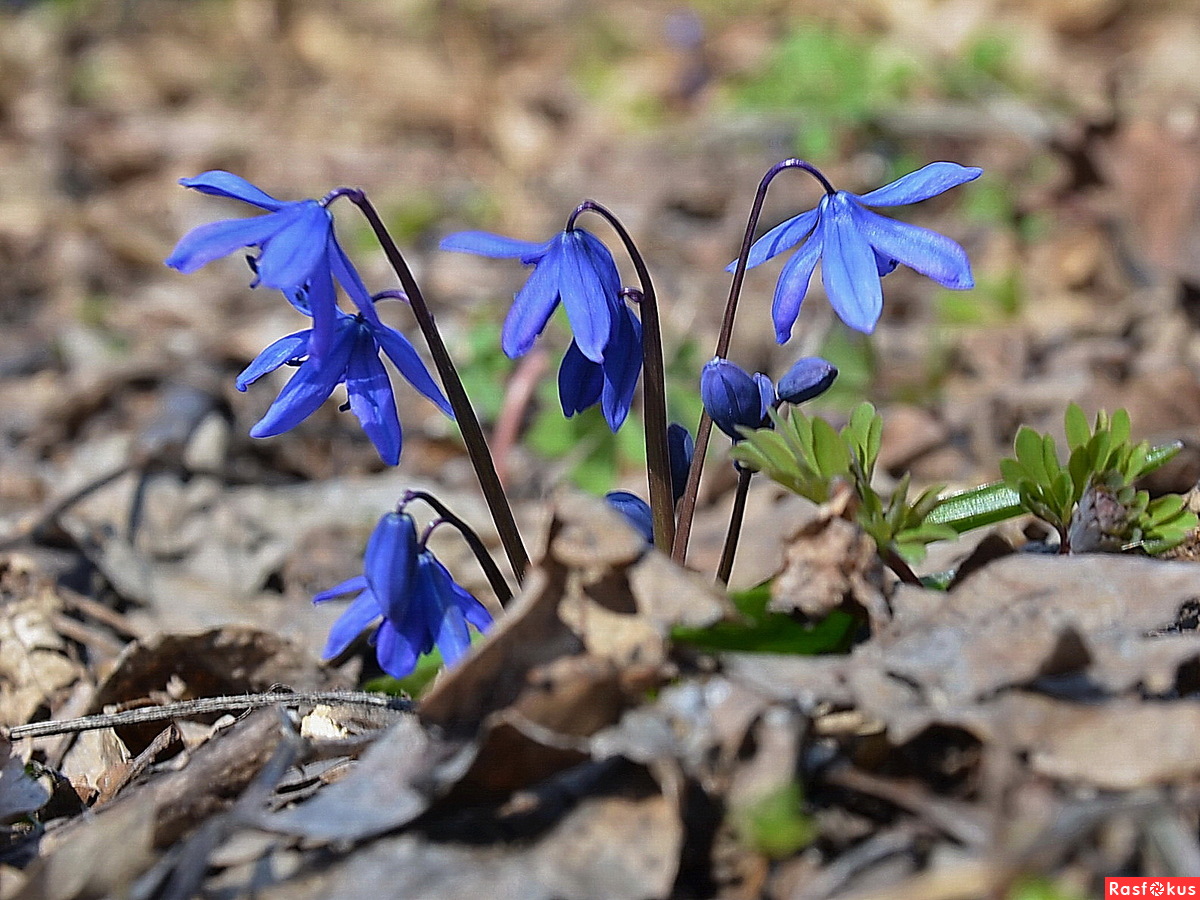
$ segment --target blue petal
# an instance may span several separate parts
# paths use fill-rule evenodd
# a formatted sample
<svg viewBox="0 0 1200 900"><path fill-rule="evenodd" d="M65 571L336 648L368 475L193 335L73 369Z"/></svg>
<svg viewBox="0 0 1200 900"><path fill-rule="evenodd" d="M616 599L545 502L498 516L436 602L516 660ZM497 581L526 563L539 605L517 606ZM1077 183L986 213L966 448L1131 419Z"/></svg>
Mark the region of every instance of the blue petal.
<svg viewBox="0 0 1200 900"><path fill-rule="evenodd" d="M180 179L179 183L183 186L207 194L240 200L270 211L276 211L288 204L271 196L239 176L222 170L210 170L191 178Z"/></svg>
<svg viewBox="0 0 1200 900"><path fill-rule="evenodd" d="M572 232L600 281L602 289L607 297L614 300L618 297L621 287L620 276L611 252L600 239L587 230L580 228Z"/></svg>
<svg viewBox="0 0 1200 900"><path fill-rule="evenodd" d="M754 373L753 379L759 390L759 422L753 427L757 427L767 420L769 411L774 404L776 397L774 385L769 377L762 373Z"/></svg>
<svg viewBox="0 0 1200 900"><path fill-rule="evenodd" d="M352 301L362 313L365 319L373 325L381 324L370 294L360 276L331 230L329 234L327 249L330 269L333 275L342 286Z"/></svg>
<svg viewBox="0 0 1200 900"><path fill-rule="evenodd" d="M621 514L628 523L643 536L648 543L653 543L653 516L651 508L647 502L633 493L625 491L611 491L606 493L604 499L611 507Z"/></svg>
<svg viewBox="0 0 1200 900"><path fill-rule="evenodd" d="M306 418L328 398L336 386L343 380L353 344L354 330L352 326L337 333L329 354L319 359L311 357L302 364L284 387L264 416L250 431L251 437L262 438L277 435L294 427Z"/></svg>
<svg viewBox="0 0 1200 900"><path fill-rule="evenodd" d="M328 236L332 228L332 215L314 199L290 205L270 216L286 217L278 231L266 240L258 261L258 276L264 286L285 290L301 286L310 279L318 265L327 258Z"/></svg>
<svg viewBox="0 0 1200 900"><path fill-rule="evenodd" d="M334 334L339 325L346 326L350 319L337 306L336 293L327 263L318 267L309 281L305 296L314 323L310 340L309 355L318 361L330 351L334 338Z"/></svg>
<svg viewBox="0 0 1200 900"><path fill-rule="evenodd" d="M813 230L818 220L818 209L814 208L784 222L767 232L752 245L748 255L747 268L752 268L795 246ZM736 271L737 259L726 266L726 271L731 272Z"/></svg>
<svg viewBox="0 0 1200 900"><path fill-rule="evenodd" d="M416 389L435 404L450 418L454 418L453 409L432 377L412 345L402 333L380 323L371 329L373 337L404 378Z"/></svg>
<svg viewBox="0 0 1200 900"><path fill-rule="evenodd" d="M357 575L331 588L317 594L312 598L315 605L352 593L357 593L367 589L367 583L364 575Z"/></svg>
<svg viewBox="0 0 1200 900"><path fill-rule="evenodd" d="M516 358L529 351L537 337L543 330L559 299L559 279L561 254L552 252L541 259L525 284L516 296L504 323L501 339L502 350L511 358Z"/></svg>
<svg viewBox="0 0 1200 900"><path fill-rule="evenodd" d="M672 422L667 431L668 451L671 473L673 500L678 501L686 490L686 484L694 453L694 441L689 431L683 426Z"/></svg>
<svg viewBox="0 0 1200 900"><path fill-rule="evenodd" d="M458 605L468 624L474 626L479 632L486 632L495 622L485 606L457 583L451 582L451 587Z"/></svg>
<svg viewBox="0 0 1200 900"><path fill-rule="evenodd" d="M925 228L885 217L861 208L853 208L853 217L858 230L878 253L896 260L923 274L946 287L956 289L968 289L974 286L969 260L963 248L951 239Z"/></svg>
<svg viewBox="0 0 1200 900"><path fill-rule="evenodd" d="M235 383L238 391L245 391L249 385L261 377L273 371L291 360L299 358L306 354L311 330L304 330L286 336L275 341L262 351L238 376Z"/></svg>
<svg viewBox="0 0 1200 900"><path fill-rule="evenodd" d="M594 362L602 362L612 326L611 320L619 289L619 279L610 253L595 237L580 229L560 234L559 252L550 256L559 256L559 294L566 310L571 329L582 353Z"/></svg>
<svg viewBox="0 0 1200 900"><path fill-rule="evenodd" d="M391 383L386 370L379 358L376 344L365 331L356 342L347 366L345 382L351 411L358 417L364 431L375 446L382 460L389 465L397 465L400 457L402 436Z"/></svg>
<svg viewBox="0 0 1200 900"><path fill-rule="evenodd" d="M419 654L427 649L422 646L424 635L423 623L403 622L400 629L391 620L385 620L379 630L376 645L376 657L381 668L393 678L403 678L411 674L415 668ZM414 626L420 627L421 634L408 633L415 630Z"/></svg>
<svg viewBox="0 0 1200 900"><path fill-rule="evenodd" d="M898 266L898 261L881 253L873 248L878 273L881 278L891 273Z"/></svg>
<svg viewBox="0 0 1200 900"><path fill-rule="evenodd" d="M951 188L978 178L983 170L977 167L965 167L955 163L942 161L929 164L883 187L856 198L866 206L897 206L915 203L937 195Z"/></svg>
<svg viewBox="0 0 1200 900"><path fill-rule="evenodd" d="M812 273L821 254L823 244L820 233L811 236L784 265L777 283L772 306L772 315L778 343L783 344L789 339L811 279Z"/></svg>
<svg viewBox="0 0 1200 900"><path fill-rule="evenodd" d="M277 217L284 213L274 213L244 219L224 220L200 226L186 233L165 261L166 265L184 273L191 273L212 261L246 247L261 245L279 229Z"/></svg>
<svg viewBox="0 0 1200 900"><path fill-rule="evenodd" d="M705 409L719 428L736 441L742 438L739 427L755 428L761 426L765 414L764 405L767 390L760 381L766 376L753 377L736 365L723 358L715 357L706 364L701 375L701 398Z"/></svg>
<svg viewBox="0 0 1200 900"><path fill-rule="evenodd" d="M577 343L573 340L564 355L558 373L558 384L560 401L564 415L569 418L589 408L599 402L604 386L604 372L601 365L586 358L579 349Z"/></svg>
<svg viewBox="0 0 1200 900"><path fill-rule="evenodd" d="M516 258L526 263L535 262L545 255L551 245L515 239L481 231L464 231L448 235L441 240L438 248L448 251L464 252L491 258Z"/></svg>
<svg viewBox="0 0 1200 900"><path fill-rule="evenodd" d="M364 572L371 589L376 595L388 619L395 623L403 621L410 612L410 606L415 595L419 594L419 589L414 580L415 565L418 551L418 542L414 520L406 513L391 512L383 516L370 536L364 555Z"/></svg>
<svg viewBox="0 0 1200 900"><path fill-rule="evenodd" d="M621 306L615 315L613 333L607 345L602 370L604 379L602 393L602 410L612 432L617 432L629 414L643 362L642 329L641 323L627 306Z"/></svg>
<svg viewBox="0 0 1200 900"><path fill-rule="evenodd" d="M364 591L354 600L332 625L322 656L325 659L330 659L342 653L359 634L375 619L380 615L380 608L370 591Z"/></svg>
<svg viewBox="0 0 1200 900"><path fill-rule="evenodd" d="M455 665L470 648L470 639L465 617L452 588L452 579L447 570L426 551L418 558L417 575L422 606L426 614L429 629L446 665Z"/></svg>
<svg viewBox="0 0 1200 900"><path fill-rule="evenodd" d="M454 581L452 576L442 563L433 557L433 561L445 576L442 584L448 584L454 602L462 612L466 621L481 632L486 631L493 623L492 617L485 607L471 594L465 589Z"/></svg>
<svg viewBox="0 0 1200 900"><path fill-rule="evenodd" d="M845 324L864 333L873 331L882 310L882 291L874 254L865 237L859 233L854 216L855 202L843 193L839 193L821 200L823 207L820 224L823 247L822 260L822 280L831 305Z"/></svg>
<svg viewBox="0 0 1200 900"><path fill-rule="evenodd" d="M838 374L837 368L830 362L820 357L805 357L796 361L779 381L777 392L780 399L793 404L797 404L813 399L822 394L831 387Z"/></svg>

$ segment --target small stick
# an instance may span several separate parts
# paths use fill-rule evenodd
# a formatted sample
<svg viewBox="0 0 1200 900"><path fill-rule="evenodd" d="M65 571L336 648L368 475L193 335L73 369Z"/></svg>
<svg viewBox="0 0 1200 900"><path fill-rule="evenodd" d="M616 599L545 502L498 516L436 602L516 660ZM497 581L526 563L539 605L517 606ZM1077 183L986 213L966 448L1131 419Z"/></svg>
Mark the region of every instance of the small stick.
<svg viewBox="0 0 1200 900"><path fill-rule="evenodd" d="M226 712L278 705L290 706L329 703L359 705L410 711L415 707L411 701L387 695L353 691L276 692L271 692L195 699L157 706L142 707L115 713L96 714L60 721L47 721L24 724L7 729L7 739L34 738L203 715L212 712Z"/></svg>

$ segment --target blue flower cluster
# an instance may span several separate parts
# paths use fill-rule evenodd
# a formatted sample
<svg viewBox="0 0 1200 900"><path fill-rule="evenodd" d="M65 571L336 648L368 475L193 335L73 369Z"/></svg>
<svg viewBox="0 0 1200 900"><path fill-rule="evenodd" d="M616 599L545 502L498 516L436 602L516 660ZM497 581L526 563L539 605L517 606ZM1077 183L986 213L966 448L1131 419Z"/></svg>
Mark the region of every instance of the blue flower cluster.
<svg viewBox="0 0 1200 900"><path fill-rule="evenodd" d="M379 357L381 349L407 381L452 417L451 407L406 336L381 322L373 299L333 233L333 218L325 204L315 200L281 202L243 179L228 172L210 171L180 183L206 194L236 199L267 210L268 214L252 218L220 221L196 228L183 237L165 262L182 272L191 272L214 260L249 246L259 251L253 262L256 284L280 290L297 309L313 318L313 327L284 337L267 347L237 379L239 390L286 363L299 367L251 433L254 437L269 437L290 430L318 409L339 384L345 384L350 406L385 463L396 465L401 454L402 434L390 379ZM336 281L359 310L354 316L343 312L337 304Z"/></svg>
<svg viewBox="0 0 1200 900"><path fill-rule="evenodd" d="M398 463L403 439L391 381L381 354L422 394L452 417L452 407L405 335L381 322L375 302L394 293L372 295L337 240L329 203L346 193L371 216L375 215L361 192L338 190L321 200L281 201L228 171L209 171L180 183L199 192L251 204L265 214L202 225L183 237L165 262L184 273L247 247L252 250L253 285L279 290L312 324L267 346L236 379L239 391L286 364L297 369L251 433L255 437L277 436L302 422L344 384L350 408L386 464ZM533 268L509 309L501 334L501 349L512 359L528 353L561 303L573 336L557 372L561 407L568 418L599 404L610 429L617 432L628 416L644 363L643 324L628 297L643 299L649 336L656 334L657 313L645 268L623 227L605 210L588 200L572 214L566 229L540 244L479 231L456 232L441 241L442 249L518 261ZM863 195L837 190L808 163L788 159L764 178L763 190L776 170L805 167L826 189L817 205L771 229L748 249L747 268L798 247L780 272L771 309L778 342L788 340L819 260L824 289L835 312L850 327L869 334L883 311L881 279L902 263L951 289L969 288L974 284L968 258L958 243L929 230L882 216L867 209L917 203L978 177L982 170L939 161ZM484 631L493 621L485 608L456 582L425 545L430 531L442 522L452 522L469 536L471 530L434 502L444 515L419 538L413 518L401 508L382 517L367 543L362 574L314 597L318 604L353 592L356 596L331 629L324 656L337 656L377 620L373 638L380 667L397 678L411 673L419 656L437 647L448 665L458 661L470 647L469 625ZM750 374L719 356L706 364L700 378L701 400L716 426L737 442L745 429L765 426L774 405L809 401L829 389L837 375L836 367L818 356L801 359L775 384L763 373ZM598 237L573 223L586 209L600 210L622 237L647 292L625 291L611 252ZM683 426L671 425L666 436L674 501L684 493L695 446ZM606 494L607 501L652 543L654 530L650 505L632 492ZM429 316L402 264L397 269L419 315ZM435 355L455 399L461 399L452 365ZM662 429L665 405L660 384L655 414ZM338 303L339 289L351 299L355 312L345 312ZM652 370L661 369L661 350L653 343ZM395 265L395 248L383 232L385 246ZM523 547L513 566L521 577ZM731 325L735 292L725 319ZM430 346L441 346L434 331Z"/></svg>
<svg viewBox="0 0 1200 900"><path fill-rule="evenodd" d="M402 511L385 514L367 541L363 573L313 597L316 604L352 593L357 595L331 628L323 655L327 660L341 654L351 642L377 619L383 618L372 637L381 669L399 679L411 673L419 656L437 647L446 665L454 665L470 647L469 625L482 632L488 629L494 620L480 602L454 581L451 575L417 536L415 522L410 515Z"/></svg>
<svg viewBox="0 0 1200 900"><path fill-rule="evenodd" d="M761 428L769 424L769 410L779 402L798 404L815 398L830 388L839 373L834 365L821 357L805 357L795 362L776 385L762 372L751 375L727 359L715 357L706 364L701 375L701 398L703 405L717 427L736 442L742 439L741 429Z"/></svg>

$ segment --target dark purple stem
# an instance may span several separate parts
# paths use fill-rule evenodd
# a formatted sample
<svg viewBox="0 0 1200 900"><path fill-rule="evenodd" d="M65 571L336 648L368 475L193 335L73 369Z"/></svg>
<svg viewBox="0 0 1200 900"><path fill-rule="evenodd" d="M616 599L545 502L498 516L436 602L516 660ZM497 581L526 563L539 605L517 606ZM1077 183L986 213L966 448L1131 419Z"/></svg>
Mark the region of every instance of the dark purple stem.
<svg viewBox="0 0 1200 900"><path fill-rule="evenodd" d="M828 180L811 163L795 158L790 158L777 163L768 170L761 180L749 215L742 245L737 262L724 312L714 357L726 358L730 344L737 306L747 266L748 257L769 185L776 175L788 168L801 168L816 178L828 194L835 192ZM672 558L681 565L686 562L687 549L706 452L712 429L712 418L705 412L700 420L695 439L695 451L689 471L686 489L679 502L675 536L672 548Z"/></svg>
<svg viewBox="0 0 1200 900"><path fill-rule="evenodd" d="M656 547L666 552L672 545L675 535L674 507L667 437L667 420L665 390L665 369L656 296L651 278L643 258L629 234L617 217L599 203L587 199L570 215L566 228L571 231L578 216L584 212L591 211L603 217L619 236L635 268L640 284L639 308L641 312L643 361L643 408L647 461L647 473Z"/></svg>
<svg viewBox="0 0 1200 900"><path fill-rule="evenodd" d="M410 501L421 500L433 508L439 517L432 522L420 539L423 547L434 527L440 524L448 524L458 530L472 551L489 581L489 582L502 608L511 600L512 594L502 574L477 533L463 520L453 513L439 499L424 491L407 491L398 506L402 509Z"/></svg>
<svg viewBox="0 0 1200 900"><path fill-rule="evenodd" d="M341 188L328 194L327 200L343 195L358 207L372 228L390 264L400 281L427 344L463 437L464 442L518 585L523 582L529 559L480 424L456 369L416 280L373 205L361 190Z"/></svg>
<svg viewBox="0 0 1200 900"><path fill-rule="evenodd" d="M716 576L718 583L722 585L727 584L731 575L743 520L752 471L748 469L740 469L738 482L725 541Z"/></svg>

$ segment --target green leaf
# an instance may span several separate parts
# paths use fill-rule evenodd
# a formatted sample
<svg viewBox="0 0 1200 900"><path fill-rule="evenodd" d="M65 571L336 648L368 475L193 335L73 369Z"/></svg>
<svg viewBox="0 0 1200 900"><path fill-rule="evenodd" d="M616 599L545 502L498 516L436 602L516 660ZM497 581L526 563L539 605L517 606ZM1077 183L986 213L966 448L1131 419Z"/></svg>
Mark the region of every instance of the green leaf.
<svg viewBox="0 0 1200 900"><path fill-rule="evenodd" d="M1058 459L1056 443L1052 435L1047 434L1042 436L1042 463L1047 477L1042 483L1049 484L1054 482L1062 471L1062 467Z"/></svg>
<svg viewBox="0 0 1200 900"><path fill-rule="evenodd" d="M812 422L814 451L817 463L817 471L827 477L849 474L849 454L845 444L839 434L823 418L814 418Z"/></svg>
<svg viewBox="0 0 1200 900"><path fill-rule="evenodd" d="M946 524L960 534L979 527L998 523L1026 512L1020 496L1006 475L1005 482L995 482L944 496L925 518L926 524ZM1001 468L1006 461L1016 466L1014 460L1001 460Z"/></svg>
<svg viewBox="0 0 1200 900"><path fill-rule="evenodd" d="M1112 436L1112 445L1117 446L1128 443L1131 433L1131 422L1128 412L1122 408L1118 408L1112 415L1109 431Z"/></svg>
<svg viewBox="0 0 1200 900"><path fill-rule="evenodd" d="M1092 434L1085 415L1077 403L1071 402L1068 406L1064 417L1067 442L1072 451L1087 444Z"/></svg>
<svg viewBox="0 0 1200 900"><path fill-rule="evenodd" d="M1181 451L1183 444L1179 441L1174 441L1169 443L1152 447L1147 455L1146 465L1140 474L1145 474L1158 468L1170 460Z"/></svg>
<svg viewBox="0 0 1200 900"><path fill-rule="evenodd" d="M702 628L675 627L670 634L675 641L711 651L764 652L810 655L847 652L858 624L853 615L837 609L818 622L802 622L786 614L767 611L771 588L769 581L748 590L731 593L730 598L743 617L741 622L721 622Z"/></svg>
<svg viewBox="0 0 1200 900"><path fill-rule="evenodd" d="M1086 446L1076 446L1071 454L1068 463L1068 470L1076 496L1081 496L1086 488L1092 473L1091 462Z"/></svg>
<svg viewBox="0 0 1200 900"><path fill-rule="evenodd" d="M1040 435L1032 429L1026 426L1020 426L1014 442L1014 450L1018 461L1033 480L1039 483L1047 483L1050 478L1045 466L1043 451L1043 443Z"/></svg>

